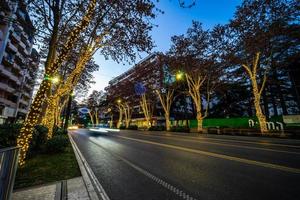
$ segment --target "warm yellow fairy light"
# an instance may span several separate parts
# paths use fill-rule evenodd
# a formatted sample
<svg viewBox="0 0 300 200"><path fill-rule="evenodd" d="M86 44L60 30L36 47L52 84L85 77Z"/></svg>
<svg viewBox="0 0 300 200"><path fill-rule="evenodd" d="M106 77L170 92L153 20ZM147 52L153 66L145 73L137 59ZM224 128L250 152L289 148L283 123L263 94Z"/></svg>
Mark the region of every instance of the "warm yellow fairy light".
<svg viewBox="0 0 300 200"><path fill-rule="evenodd" d="M39 89L31 106L23 126L20 131L20 133L17 139L17 144L20 148L19 166L23 166L25 163L26 154L29 148L29 145L32 138L32 134L34 129L34 127L37 123L42 110L42 105L44 101L47 97L47 94L51 87L51 83L50 80L44 79L41 84L40 89ZM54 74L57 69L66 59L69 52L73 47L75 43L78 39L82 30L88 26L94 12L96 5L96 0L91 0L88 7L86 14L81 22L74 29L70 34L65 44L57 58L54 63L45 69L45 72L49 78Z"/></svg>
<svg viewBox="0 0 300 200"><path fill-rule="evenodd" d="M164 116L165 114L166 126L166 130L169 131L170 131L171 127L170 118L170 111L171 105L173 101L173 97L174 91L173 89L169 89L166 94L163 94L157 90L156 91L157 94L160 100L160 101L165 113Z"/></svg>
<svg viewBox="0 0 300 200"><path fill-rule="evenodd" d="M58 76L56 76L52 78L52 83L59 83L60 79Z"/></svg>
<svg viewBox="0 0 300 200"><path fill-rule="evenodd" d="M266 120L266 118L262 111L260 104L261 96L263 90L266 82L266 79L267 77L265 73L260 89L259 88L257 81L257 72L260 53L258 52L255 57L252 64L253 65L251 69L248 65L243 64L242 66L246 71L250 79L252 87L252 91L254 98L254 105L256 112L256 116L259 122L261 133L263 134L268 132Z"/></svg>
<svg viewBox="0 0 300 200"><path fill-rule="evenodd" d="M143 113L144 114L148 129L149 128L151 127L152 111L150 103L148 103L147 99L145 94L144 93L141 97L140 105L142 109Z"/></svg>

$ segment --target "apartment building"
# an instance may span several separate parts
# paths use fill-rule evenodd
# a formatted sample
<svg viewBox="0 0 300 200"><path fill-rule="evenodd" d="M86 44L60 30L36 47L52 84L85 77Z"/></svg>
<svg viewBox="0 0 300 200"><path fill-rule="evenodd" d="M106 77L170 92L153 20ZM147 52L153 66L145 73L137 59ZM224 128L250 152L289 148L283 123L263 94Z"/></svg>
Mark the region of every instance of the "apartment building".
<svg viewBox="0 0 300 200"><path fill-rule="evenodd" d="M124 102L126 102L133 108L132 119L132 125L145 126L146 121L145 121L143 113L140 104L141 97L137 94L135 86L139 84L144 86L146 90L147 98L154 108L153 113L153 122L156 123L158 119L163 119L163 113L157 96L154 92L154 90L163 88L164 82L166 77L165 74L165 70L164 55L157 53L153 53L139 62L127 71L115 78L109 81L109 86L104 89L107 93L107 101L112 105L117 105L117 100L120 99ZM118 110L115 109L114 119L117 120L118 118Z"/></svg>
<svg viewBox="0 0 300 200"><path fill-rule="evenodd" d="M35 82L36 73L38 69L39 61L40 57L37 51L33 47L34 28L27 12L26 7L23 3L23 1L1 0L0 15L0 123L17 121L25 118L29 108L32 98L32 94Z"/></svg>

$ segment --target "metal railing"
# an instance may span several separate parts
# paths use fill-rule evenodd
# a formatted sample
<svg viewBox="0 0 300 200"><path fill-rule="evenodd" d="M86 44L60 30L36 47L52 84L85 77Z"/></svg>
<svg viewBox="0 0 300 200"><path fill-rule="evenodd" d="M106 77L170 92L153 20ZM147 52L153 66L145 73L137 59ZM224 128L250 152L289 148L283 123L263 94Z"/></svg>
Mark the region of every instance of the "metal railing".
<svg viewBox="0 0 300 200"><path fill-rule="evenodd" d="M0 149L0 199L3 200L10 200L14 184L15 177L18 164L19 151L19 147L8 147L10 148L6 148Z"/></svg>

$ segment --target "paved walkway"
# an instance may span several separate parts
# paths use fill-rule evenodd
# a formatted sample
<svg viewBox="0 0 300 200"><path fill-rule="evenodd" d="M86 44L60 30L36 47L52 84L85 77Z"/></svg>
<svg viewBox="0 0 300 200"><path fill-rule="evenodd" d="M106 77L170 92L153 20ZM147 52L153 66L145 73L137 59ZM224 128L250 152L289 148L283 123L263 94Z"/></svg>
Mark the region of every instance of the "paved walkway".
<svg viewBox="0 0 300 200"><path fill-rule="evenodd" d="M64 199L73 200L88 200L90 199L83 180L82 177L79 177L71 179L41 186L37 186L28 188L24 188L19 190L14 191L13 195L12 196L12 200L66 200Z"/></svg>

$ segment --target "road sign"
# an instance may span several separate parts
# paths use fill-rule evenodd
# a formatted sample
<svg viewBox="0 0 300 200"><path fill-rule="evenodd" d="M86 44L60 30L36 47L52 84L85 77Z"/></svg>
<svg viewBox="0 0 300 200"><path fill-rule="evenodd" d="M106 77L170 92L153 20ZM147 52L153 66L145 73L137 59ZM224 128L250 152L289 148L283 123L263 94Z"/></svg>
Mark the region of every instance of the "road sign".
<svg viewBox="0 0 300 200"><path fill-rule="evenodd" d="M78 111L83 114L86 114L90 112L88 108L82 107L84 108L79 108Z"/></svg>

